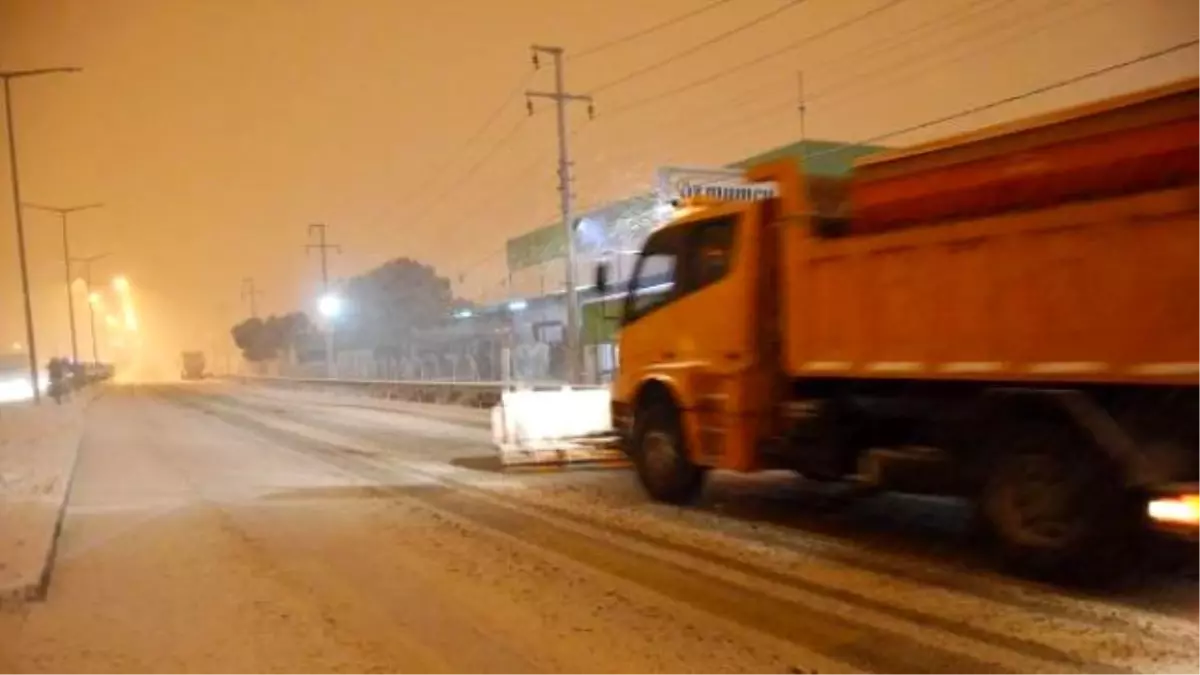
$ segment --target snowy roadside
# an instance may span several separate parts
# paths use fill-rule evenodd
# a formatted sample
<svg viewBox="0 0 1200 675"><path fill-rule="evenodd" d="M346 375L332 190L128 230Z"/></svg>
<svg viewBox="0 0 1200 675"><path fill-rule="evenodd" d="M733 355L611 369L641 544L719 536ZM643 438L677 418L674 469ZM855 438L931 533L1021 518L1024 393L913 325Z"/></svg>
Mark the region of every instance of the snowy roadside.
<svg viewBox="0 0 1200 675"><path fill-rule="evenodd" d="M401 413L482 428L490 429L491 411L487 409L475 408L457 405L400 401L346 391L333 392L314 389L289 389L277 386L253 384L231 384L237 391L286 402L323 404L332 406L355 407Z"/></svg>
<svg viewBox="0 0 1200 675"><path fill-rule="evenodd" d="M75 395L70 403L59 405L45 403L38 408L30 404L0 407L0 606L10 603L38 599L48 578L63 509L68 493L84 425L84 412L94 393L84 392Z"/></svg>

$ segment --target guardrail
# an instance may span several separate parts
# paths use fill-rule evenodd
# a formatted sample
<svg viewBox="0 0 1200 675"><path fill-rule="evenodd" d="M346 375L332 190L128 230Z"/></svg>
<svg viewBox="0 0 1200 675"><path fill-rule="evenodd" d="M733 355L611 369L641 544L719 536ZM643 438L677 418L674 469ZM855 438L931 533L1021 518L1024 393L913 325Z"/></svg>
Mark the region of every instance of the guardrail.
<svg viewBox="0 0 1200 675"><path fill-rule="evenodd" d="M490 408L500 403L502 392L524 390L557 390L566 387L573 389L600 389L607 385L568 385L564 382L438 381L408 380L356 380L321 378L299 378L235 375L227 378L236 381L289 388L328 391L349 391L362 395L389 400L456 405L478 408Z"/></svg>

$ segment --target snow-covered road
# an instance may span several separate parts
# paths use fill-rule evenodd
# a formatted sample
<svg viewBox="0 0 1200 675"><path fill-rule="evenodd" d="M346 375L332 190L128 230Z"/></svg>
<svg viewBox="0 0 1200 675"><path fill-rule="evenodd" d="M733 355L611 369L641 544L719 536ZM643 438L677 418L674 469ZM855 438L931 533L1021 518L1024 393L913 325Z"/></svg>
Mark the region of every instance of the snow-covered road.
<svg viewBox="0 0 1200 675"><path fill-rule="evenodd" d="M849 504L787 477L716 477L697 509L677 509L646 502L626 471L497 472L484 417L468 411L435 411L392 404L385 409L308 395L208 384L117 389L92 404L47 599L0 613L0 671L341 672L819 672L864 671L939 672L1197 672L1195 578L1165 571L1111 597L1091 597L1005 578L971 554L956 527L957 513L943 504L889 499Z"/></svg>

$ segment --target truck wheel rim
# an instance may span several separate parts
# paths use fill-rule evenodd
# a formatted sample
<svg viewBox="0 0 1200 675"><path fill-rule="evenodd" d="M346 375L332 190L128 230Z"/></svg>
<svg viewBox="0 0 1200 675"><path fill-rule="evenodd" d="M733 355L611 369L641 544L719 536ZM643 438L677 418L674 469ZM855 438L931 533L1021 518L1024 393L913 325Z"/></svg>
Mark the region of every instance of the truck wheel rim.
<svg viewBox="0 0 1200 675"><path fill-rule="evenodd" d="M672 437L664 432L656 431L650 431L645 436L642 449L644 462L651 475L658 476L663 476L668 474L672 471L676 461L676 452Z"/></svg>

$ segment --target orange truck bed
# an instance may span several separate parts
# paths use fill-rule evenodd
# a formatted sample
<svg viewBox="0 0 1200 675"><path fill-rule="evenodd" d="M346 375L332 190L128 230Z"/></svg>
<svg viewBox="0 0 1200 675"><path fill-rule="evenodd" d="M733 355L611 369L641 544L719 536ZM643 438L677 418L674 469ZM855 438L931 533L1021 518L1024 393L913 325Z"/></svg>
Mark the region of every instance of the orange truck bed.
<svg viewBox="0 0 1200 675"><path fill-rule="evenodd" d="M866 160L857 167L849 188L851 219L848 236L821 239L811 228L791 227L783 229L784 366L791 375L803 376L1129 383L1197 383L1199 254L1196 84L1193 80Z"/></svg>

